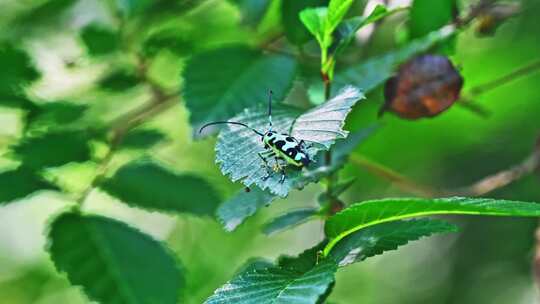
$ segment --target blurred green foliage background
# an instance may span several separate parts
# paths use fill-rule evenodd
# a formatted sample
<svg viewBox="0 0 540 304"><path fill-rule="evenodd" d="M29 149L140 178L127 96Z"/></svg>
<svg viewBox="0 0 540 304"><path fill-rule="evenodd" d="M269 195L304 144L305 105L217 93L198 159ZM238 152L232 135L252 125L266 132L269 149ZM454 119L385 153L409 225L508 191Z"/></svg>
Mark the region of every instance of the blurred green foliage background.
<svg viewBox="0 0 540 304"><path fill-rule="evenodd" d="M282 32L279 17L279 6L291 0L269 1L263 12L255 10L243 16L236 1L162 1L150 8L142 1L22 1L2 0L0 4L0 38L28 51L41 76L29 89L29 93L40 105L60 100L87 108L82 120L90 126L104 125L147 100L149 91L134 78L132 49L143 34L167 28L169 35L144 50L156 58L148 68L151 80L172 91L182 88L181 72L190 55L222 44L243 43L255 45ZM328 303L461 303L534 303L538 295L530 272L536 220L528 219L452 217L463 227L462 233L431 238L338 271L336 287ZM446 188L463 186L517 163L529 154L540 131L540 73L533 73L475 98L475 102L491 113L486 119L457 105L434 119L407 121L385 114L380 129L355 151L421 183ZM320 241L323 235L322 223L315 221L276 235L266 236L259 231L264 222L285 210L315 205L321 186L315 183L263 209L232 233L226 232L216 220L187 214L167 214L131 208L101 191L92 191L84 210L122 220L166 242L179 257L186 269L186 286L182 296L185 303L201 303L218 287L228 280L249 257L275 258L282 254L296 254ZM70 286L65 276L57 273L45 249L48 217L70 206L69 197L47 190L13 204L0 205L0 298L2 303L88 303L79 288ZM522 13L500 26L493 37L477 37L472 26L459 35L451 58L465 79L464 91L505 74L540 58L539 0L522 0ZM188 121L189 114L182 101L139 128L148 130L159 129L167 139L147 149L122 150L115 157L112 167L118 167L133 156L152 156L178 171L204 176L218 191L221 198L229 198L242 187L223 176L214 162L214 138L192 140L193 130ZM355 64L400 46L399 34L407 20L407 12L383 20L369 38L355 43L347 55ZM340 174L358 178L344 198L350 203L372 198L409 196L388 182L351 163ZM0 107L0 151L4 152L0 165L7 168L14 162L6 155L9 144L21 137L25 117L19 108ZM90 162L65 164L46 173L75 194L86 188L97 165ZM347 118L347 130L357 130L379 121L376 114L383 101L382 88L377 88ZM540 202L540 177L532 175L492 193L490 197ZM99 34L117 25L119 15L133 14L133 21L124 26L140 29L122 37ZM307 100L305 88L299 83L286 99ZM116 64L127 71L122 77L106 78ZM356 1L352 11L362 13L367 1ZM91 148L99 156L103 146L97 141ZM465 10L471 3L462 0L458 6ZM8 68L13 62L0 62L0 69ZM308 44L306 53L317 49Z"/></svg>

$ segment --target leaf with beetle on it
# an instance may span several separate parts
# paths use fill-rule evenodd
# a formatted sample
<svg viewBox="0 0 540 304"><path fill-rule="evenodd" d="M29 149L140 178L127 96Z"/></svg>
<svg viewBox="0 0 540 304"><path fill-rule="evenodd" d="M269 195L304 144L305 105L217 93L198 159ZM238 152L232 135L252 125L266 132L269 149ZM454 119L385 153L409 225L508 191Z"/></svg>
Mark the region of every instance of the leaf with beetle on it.
<svg viewBox="0 0 540 304"><path fill-rule="evenodd" d="M312 144L313 146L304 150L311 161L306 171L302 170L303 165L296 168L291 165L285 166L285 180L280 173L270 174L258 153L267 151L260 135L256 134L247 127L235 125L229 125L220 133L216 147L216 161L220 166L222 173L229 176L234 181L241 180L247 186L254 184L277 195L286 196L292 188L301 188L310 182L315 182L328 173L328 167L324 165L321 157L316 157L317 151L328 150L337 138L345 138L349 132L342 130L345 118L357 101L364 97L358 89L349 86L344 88L339 94L327 102L302 114L298 109L287 106L274 107L272 111L273 131L289 135L299 142L303 141L308 145ZM229 120L243 123L263 134L269 129L268 109L259 107L248 109ZM269 165L274 165L277 160L268 158Z"/></svg>
<svg viewBox="0 0 540 304"><path fill-rule="evenodd" d="M268 189L264 191L257 187L248 192L242 190L230 199L220 205L217 211L217 216L227 231L232 231L247 218L255 214L257 210L270 204L276 197ZM377 130L379 126L375 125L350 133L347 138L339 140L330 149L332 156L330 165L324 165L324 151L320 151L316 157L318 162L311 168L301 176L296 179L297 186L301 187L309 182L334 173L346 163L348 155L361 143ZM350 181L342 183L337 183L334 188L332 193L335 197L339 195L350 186ZM327 199L321 196L319 201L321 205L325 203Z"/></svg>

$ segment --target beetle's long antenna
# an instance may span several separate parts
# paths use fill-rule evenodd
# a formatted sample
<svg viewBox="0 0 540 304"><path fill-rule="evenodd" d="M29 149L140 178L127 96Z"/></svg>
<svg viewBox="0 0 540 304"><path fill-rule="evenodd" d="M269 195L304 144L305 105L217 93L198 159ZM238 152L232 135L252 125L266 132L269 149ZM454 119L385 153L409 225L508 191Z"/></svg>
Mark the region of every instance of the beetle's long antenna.
<svg viewBox="0 0 540 304"><path fill-rule="evenodd" d="M273 93L272 90L269 90L269 95L268 108L269 126L270 131L272 127L272 97Z"/></svg>
<svg viewBox="0 0 540 304"><path fill-rule="evenodd" d="M201 127L199 131L199 133L201 133L203 129L211 125L222 124L233 124L242 126L247 128L251 130L260 136L264 136L265 135L255 129L250 127L247 125L239 122L223 121L217 121L215 122L208 123Z"/></svg>

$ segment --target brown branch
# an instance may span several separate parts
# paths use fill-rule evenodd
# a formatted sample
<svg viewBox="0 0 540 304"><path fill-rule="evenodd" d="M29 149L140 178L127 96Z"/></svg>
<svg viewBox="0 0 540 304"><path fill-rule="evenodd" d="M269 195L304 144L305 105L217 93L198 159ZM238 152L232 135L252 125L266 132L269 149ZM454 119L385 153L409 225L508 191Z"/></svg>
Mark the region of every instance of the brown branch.
<svg viewBox="0 0 540 304"><path fill-rule="evenodd" d="M351 155L350 159L352 163L366 170L371 173L389 181L401 190L421 197L456 196L481 196L508 185L540 169L540 140L539 140L530 156L529 156L520 163L509 168L488 176L476 182L471 185L455 189L438 189L417 183L387 167L366 158L360 155Z"/></svg>
<svg viewBox="0 0 540 304"><path fill-rule="evenodd" d="M448 193L449 195L468 196L481 196L508 185L536 171L540 166L540 147L537 147L532 154L520 163L497 173L486 177L469 186L457 189Z"/></svg>
<svg viewBox="0 0 540 304"><path fill-rule="evenodd" d="M108 141L109 150L99 163L97 170L92 180L88 186L77 200L78 206L82 206L92 191L101 181L106 174L110 163L117 149L121 144L123 139L127 133L141 124L168 109L177 103L176 97L181 94L177 93L167 94L161 86L148 77L148 66L147 62L143 57L137 56L137 67L139 79L144 83L149 85L152 95L151 99L145 104L115 119L110 123L111 127L110 135Z"/></svg>
<svg viewBox="0 0 540 304"><path fill-rule="evenodd" d="M439 190L417 183L395 171L385 166L371 160L362 155L352 154L350 157L350 161L354 164L366 170L372 174L387 180L403 191L422 197L436 197L440 192Z"/></svg>

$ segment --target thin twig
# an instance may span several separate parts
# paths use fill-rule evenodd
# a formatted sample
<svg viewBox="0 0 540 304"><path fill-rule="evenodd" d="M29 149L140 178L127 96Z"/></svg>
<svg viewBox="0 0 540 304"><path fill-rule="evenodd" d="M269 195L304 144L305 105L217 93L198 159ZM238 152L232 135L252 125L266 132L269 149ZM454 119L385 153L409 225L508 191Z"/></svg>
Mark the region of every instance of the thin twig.
<svg viewBox="0 0 540 304"><path fill-rule="evenodd" d="M540 141L535 147L534 151L528 157L518 164L489 176L485 177L471 185L455 189L438 189L415 182L391 169L360 155L351 155L350 159L352 163L359 166L373 174L385 179L392 183L401 190L421 197L456 196L481 196L508 185L524 177L533 173L540 168Z"/></svg>
<svg viewBox="0 0 540 304"><path fill-rule="evenodd" d="M474 87L469 90L469 94L473 96L477 96L497 88L519 78L526 76L540 69L540 60L538 60L521 67L511 72L493 80L489 81L485 83Z"/></svg>
<svg viewBox="0 0 540 304"><path fill-rule="evenodd" d="M354 164L361 167L371 173L389 181L403 191L422 197L435 197L440 192L433 188L419 184L413 181L399 173L389 168L369 159L364 156L356 154L352 154L350 157L350 161Z"/></svg>
<svg viewBox="0 0 540 304"><path fill-rule="evenodd" d="M500 188L504 187L528 175L533 173L540 168L540 144L537 144L532 154L518 164L489 176L486 177L476 182L469 186L460 188L449 192L450 195L471 196L481 196Z"/></svg>

